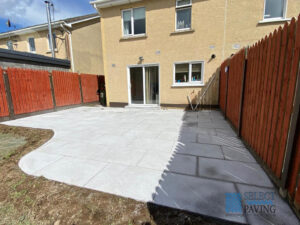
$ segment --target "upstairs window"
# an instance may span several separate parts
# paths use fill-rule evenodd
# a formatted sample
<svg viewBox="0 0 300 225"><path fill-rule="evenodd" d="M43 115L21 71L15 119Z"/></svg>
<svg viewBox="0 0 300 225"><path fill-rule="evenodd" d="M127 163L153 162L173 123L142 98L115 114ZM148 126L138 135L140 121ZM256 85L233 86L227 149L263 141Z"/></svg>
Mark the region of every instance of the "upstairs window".
<svg viewBox="0 0 300 225"><path fill-rule="evenodd" d="M145 8L143 7L139 8L130 9L122 11L123 27L123 36L128 36L141 35L146 33L145 13Z"/></svg>
<svg viewBox="0 0 300 225"><path fill-rule="evenodd" d="M28 38L29 51L32 52L36 52L35 43L35 39L33 37L29 37L31 38Z"/></svg>
<svg viewBox="0 0 300 225"><path fill-rule="evenodd" d="M272 19L277 19L275 18L281 19L285 18L286 5L286 1L288 0L265 0L265 5L264 18L265 20Z"/></svg>
<svg viewBox="0 0 300 225"><path fill-rule="evenodd" d="M192 3L191 1L193 0L176 0L176 30L184 30L191 29L191 19Z"/></svg>
<svg viewBox="0 0 300 225"><path fill-rule="evenodd" d="M57 49L56 38L56 34L54 33L52 34L53 38L53 46L54 50ZM50 41L49 34L47 34L48 42L48 47L50 50Z"/></svg>
<svg viewBox="0 0 300 225"><path fill-rule="evenodd" d="M8 49L10 50L14 50L13 47L13 42L10 40L8 40L6 44Z"/></svg>

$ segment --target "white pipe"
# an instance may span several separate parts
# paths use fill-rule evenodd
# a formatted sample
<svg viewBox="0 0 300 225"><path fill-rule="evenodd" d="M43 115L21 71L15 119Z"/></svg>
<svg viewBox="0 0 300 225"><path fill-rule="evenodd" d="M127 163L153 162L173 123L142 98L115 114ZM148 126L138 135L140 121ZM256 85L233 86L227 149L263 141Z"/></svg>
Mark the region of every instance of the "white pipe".
<svg viewBox="0 0 300 225"><path fill-rule="evenodd" d="M68 35L70 42L69 44L70 50L71 64L72 72L75 72L74 58L73 55L72 40L72 34L68 29L64 27L65 26L61 24L61 28L62 27L64 31L68 33Z"/></svg>

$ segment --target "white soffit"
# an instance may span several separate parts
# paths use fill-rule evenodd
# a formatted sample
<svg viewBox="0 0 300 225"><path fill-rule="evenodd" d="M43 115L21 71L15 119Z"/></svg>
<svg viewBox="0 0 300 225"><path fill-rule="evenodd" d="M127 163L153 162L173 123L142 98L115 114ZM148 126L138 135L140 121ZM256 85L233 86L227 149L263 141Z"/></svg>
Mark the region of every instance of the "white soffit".
<svg viewBox="0 0 300 225"><path fill-rule="evenodd" d="M106 8L119 5L127 4L142 1L140 0L98 0L94 1L91 1L90 4L94 5L94 7L99 9L104 8Z"/></svg>

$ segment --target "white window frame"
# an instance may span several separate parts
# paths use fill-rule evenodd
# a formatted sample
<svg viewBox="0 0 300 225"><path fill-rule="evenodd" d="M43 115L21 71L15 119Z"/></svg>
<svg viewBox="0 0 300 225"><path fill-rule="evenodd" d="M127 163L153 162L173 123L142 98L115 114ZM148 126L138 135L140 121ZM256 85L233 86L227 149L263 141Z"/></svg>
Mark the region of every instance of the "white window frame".
<svg viewBox="0 0 300 225"><path fill-rule="evenodd" d="M27 41L28 43L28 51L32 53L36 53L36 51L35 38L33 37L28 37ZM35 51L31 51L29 39L32 38L34 39Z"/></svg>
<svg viewBox="0 0 300 225"><path fill-rule="evenodd" d="M288 0L284 0L284 4L283 8L284 6L283 13L283 17L266 18L265 19L266 9L266 1L268 0L264 0L264 4L263 19L261 22L270 22L283 21L290 20L286 18L287 10L287 8Z"/></svg>
<svg viewBox="0 0 300 225"><path fill-rule="evenodd" d="M14 45L12 40L7 40L6 43L7 49L10 50L14 50ZM9 48L8 43L11 43L12 49Z"/></svg>
<svg viewBox="0 0 300 225"><path fill-rule="evenodd" d="M185 5L181 6L178 6L177 4L179 0L176 0L176 4L175 19L175 31L183 31L190 30L192 29L192 0L190 0L190 4ZM185 28L177 29L177 11L183 10L188 8L190 8L191 10L191 24L190 28Z"/></svg>
<svg viewBox="0 0 300 225"><path fill-rule="evenodd" d="M122 26L122 36L125 37L130 37L145 36L146 34L146 9L143 5L143 7L138 7L127 9L121 10ZM145 10L145 33L139 34L134 34L134 22L133 11L134 9L138 9L140 8L144 8ZM125 36L124 31L124 27L123 12L127 12L125 11L130 11L131 13L131 23L132 33L130 34L126 34Z"/></svg>
<svg viewBox="0 0 300 225"><path fill-rule="evenodd" d="M199 60L201 61L191 61L179 62L175 62L173 65L173 83L172 87L178 87L195 86L204 86L204 68L205 64L203 60ZM176 82L176 65L180 65L178 64L189 64L189 82L179 83ZM192 65L195 64L200 64L200 63L202 64L201 71L201 81L192 81Z"/></svg>

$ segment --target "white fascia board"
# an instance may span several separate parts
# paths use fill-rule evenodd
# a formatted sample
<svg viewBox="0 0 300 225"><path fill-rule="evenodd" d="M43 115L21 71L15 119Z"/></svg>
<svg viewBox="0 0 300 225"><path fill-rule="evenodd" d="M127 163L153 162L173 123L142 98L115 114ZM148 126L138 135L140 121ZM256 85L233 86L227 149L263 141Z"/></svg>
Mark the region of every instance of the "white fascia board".
<svg viewBox="0 0 300 225"><path fill-rule="evenodd" d="M68 23L66 24L69 26L73 26L71 25L76 24L84 22L91 20L100 18L100 15L97 15L99 16L95 16L90 18L83 19L81 20Z"/></svg>
<svg viewBox="0 0 300 225"><path fill-rule="evenodd" d="M17 30L13 31L5 32L7 33L0 34L0 39L9 37L14 36L21 35L25 34L32 33L39 31L47 30L48 28L48 24L41 24L43 25L39 25L30 27ZM63 21L60 21L52 23L52 28L56 28L60 26L60 24L61 24L65 23Z"/></svg>
<svg viewBox="0 0 300 225"><path fill-rule="evenodd" d="M119 5L127 4L142 1L140 0L97 0L95 1L91 1L90 4L93 5L94 5L94 7L99 9L104 8L106 8Z"/></svg>

